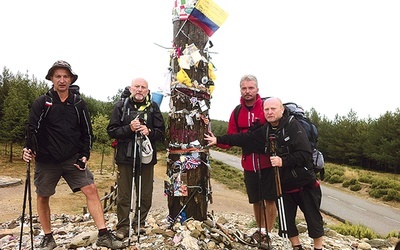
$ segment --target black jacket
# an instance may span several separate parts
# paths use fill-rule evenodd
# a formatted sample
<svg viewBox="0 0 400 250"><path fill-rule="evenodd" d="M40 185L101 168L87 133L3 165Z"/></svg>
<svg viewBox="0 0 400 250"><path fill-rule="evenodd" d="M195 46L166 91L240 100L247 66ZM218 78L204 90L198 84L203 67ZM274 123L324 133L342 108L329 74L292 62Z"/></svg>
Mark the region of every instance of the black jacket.
<svg viewBox="0 0 400 250"><path fill-rule="evenodd" d="M301 186L307 184L315 179L315 175L313 171L312 156L311 147L306 132L299 122L291 116L290 117L286 110L278 126L274 128L268 123L264 124L261 128L250 132L231 135L226 135L217 137L217 143L227 144L233 146L251 145L253 152L268 152L272 154L270 151L271 147L271 140L274 135L275 140L276 155L282 158L282 166L281 170L282 188L285 190L289 190L293 188L297 188L297 185ZM293 175L298 175L302 180L293 180ZM301 174L305 168L308 173ZM298 173L293 173L292 169L294 169Z"/></svg>
<svg viewBox="0 0 400 250"><path fill-rule="evenodd" d="M122 99L115 104L109 123L107 127L107 132L110 137L118 140L117 149L117 153L115 159L117 164L133 164L133 160L134 156L133 151L134 146L135 134L130 128L130 122L138 115L141 120L151 130L148 136L151 142L153 149L153 159L149 164L157 164L156 149L155 141L160 141L164 138L165 130L165 126L163 116L157 103L153 102L143 111L138 111L133 102L129 99L125 108L124 107L124 99ZM137 150L137 160L139 159Z"/></svg>
<svg viewBox="0 0 400 250"><path fill-rule="evenodd" d="M26 146L31 149L32 141L36 139L37 143L36 154L36 161L41 162L50 162L57 163L68 159L78 153L78 158L85 157L90 158L90 152L93 141L93 135L90 117L84 100L70 92L69 96L66 101L62 103L57 93L52 88L44 95L37 98L32 105L29 116Z"/></svg>

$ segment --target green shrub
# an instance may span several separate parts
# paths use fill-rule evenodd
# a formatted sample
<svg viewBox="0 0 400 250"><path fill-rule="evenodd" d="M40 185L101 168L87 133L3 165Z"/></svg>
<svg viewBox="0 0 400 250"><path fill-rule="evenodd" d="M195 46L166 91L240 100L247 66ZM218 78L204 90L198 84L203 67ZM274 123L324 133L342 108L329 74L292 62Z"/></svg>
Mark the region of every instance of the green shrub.
<svg viewBox="0 0 400 250"><path fill-rule="evenodd" d="M388 193L381 198L385 201L400 201L400 192L397 191L393 189L388 189L387 192Z"/></svg>
<svg viewBox="0 0 400 250"><path fill-rule="evenodd" d="M359 182L372 184L372 183L374 179L374 177L372 175L368 174L361 174L359 178L358 177Z"/></svg>
<svg viewBox="0 0 400 250"><path fill-rule="evenodd" d="M377 234L373 231L372 230L361 225L351 225L351 224L347 222L345 223L333 226L330 228L341 234L346 235L350 235L359 239L366 238L370 239L377 238Z"/></svg>
<svg viewBox="0 0 400 250"><path fill-rule="evenodd" d="M358 184L360 183L356 180L358 179L353 178L352 179L344 181L342 185L342 186L347 188L347 187L357 184Z"/></svg>
<svg viewBox="0 0 400 250"><path fill-rule="evenodd" d="M382 197L387 194L387 190L385 189L370 189L369 194L371 196L375 198L379 198L378 199Z"/></svg>
<svg viewBox="0 0 400 250"><path fill-rule="evenodd" d="M350 190L353 191L357 191L361 190L362 186L361 188L361 185L358 183L355 184L350 186Z"/></svg>
<svg viewBox="0 0 400 250"><path fill-rule="evenodd" d="M328 182L332 184L337 183L342 183L344 178L343 175L342 175L335 174L325 179Z"/></svg>

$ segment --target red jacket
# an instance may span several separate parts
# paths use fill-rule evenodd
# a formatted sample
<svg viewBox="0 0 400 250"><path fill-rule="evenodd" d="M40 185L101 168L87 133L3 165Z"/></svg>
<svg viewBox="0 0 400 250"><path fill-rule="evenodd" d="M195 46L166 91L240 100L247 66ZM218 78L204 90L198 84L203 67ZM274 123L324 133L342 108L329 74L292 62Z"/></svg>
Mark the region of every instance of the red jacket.
<svg viewBox="0 0 400 250"><path fill-rule="evenodd" d="M263 110L263 101L259 95L257 95L257 98L253 106L254 107L249 108L245 106L243 98L239 99L242 106L239 111L237 125L235 119L235 110L232 111L229 121L228 126L227 134L236 134L241 132L245 133L253 126L257 126L256 123L260 126L266 123L266 122ZM269 155L262 152L256 152L255 148L250 144L249 145L243 146L242 149L241 165L245 171L253 171L255 172L259 169L263 169L271 166ZM221 144L217 144L218 147L226 149L230 148L230 145Z"/></svg>

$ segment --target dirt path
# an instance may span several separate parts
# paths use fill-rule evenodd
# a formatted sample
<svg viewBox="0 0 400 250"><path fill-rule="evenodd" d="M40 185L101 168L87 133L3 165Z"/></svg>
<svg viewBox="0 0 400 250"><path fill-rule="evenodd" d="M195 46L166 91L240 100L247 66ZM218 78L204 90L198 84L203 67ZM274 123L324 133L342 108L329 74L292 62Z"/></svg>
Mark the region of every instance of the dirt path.
<svg viewBox="0 0 400 250"><path fill-rule="evenodd" d="M252 214L252 206L248 203L247 196L239 191L227 189L224 185L220 184L214 180L211 180L213 203L208 205L208 211L223 212L228 212ZM22 213L25 183L25 177L21 176L23 183L19 185L0 188L0 223L18 218ZM56 214L58 213L77 214L82 213L85 203L85 199L82 193L77 193L73 194L64 180L60 181L55 194L51 199L51 212ZM167 200L163 193L163 181L168 179L163 166L157 165L155 168L155 174L153 200L153 208L161 208L168 211ZM113 185L115 178L111 173L102 175L95 173L95 179L99 189L100 196L109 191L109 187ZM32 180L32 210L33 214L37 214L36 209L36 197L35 188ZM24 213L28 214L29 208L27 203Z"/></svg>

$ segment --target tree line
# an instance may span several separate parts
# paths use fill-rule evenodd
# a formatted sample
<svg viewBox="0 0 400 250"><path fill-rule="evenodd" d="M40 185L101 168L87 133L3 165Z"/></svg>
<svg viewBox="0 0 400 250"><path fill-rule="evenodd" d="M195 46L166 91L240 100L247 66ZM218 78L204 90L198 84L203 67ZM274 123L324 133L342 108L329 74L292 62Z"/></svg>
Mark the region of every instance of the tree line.
<svg viewBox="0 0 400 250"><path fill-rule="evenodd" d="M398 107L395 112L387 112L378 118L359 119L354 111L350 110L347 116L337 116L331 121L313 108L305 113L316 124L319 133L318 148L323 152L325 161L353 166L371 170L394 173L400 173L400 110ZM14 74L5 67L0 77L0 142L8 146L10 159L12 162L13 148L14 144L20 145L24 143L25 129L28 118L30 106L38 96L47 92L50 87L46 82L19 72ZM106 101L100 101L81 93L87 104L92 118L93 131L95 136L94 147L104 153L111 150L111 140L108 136L106 129L113 106L119 98L123 88L120 91ZM215 135L222 135L226 133L228 122L211 119L212 129ZM167 128L168 126L168 113L163 113ZM166 140L168 143L168 129Z"/></svg>
<svg viewBox="0 0 400 250"><path fill-rule="evenodd" d="M309 111L306 111L306 116L318 127L318 142L317 147L323 153L325 161L338 164L359 167L369 170L392 173L400 173L400 111L398 107L395 112L387 112L378 118L359 119L354 111L350 110L347 116L335 116L334 120L329 120L327 117L320 114L313 108ZM215 135L222 135L226 134L227 126L227 122L218 120L212 120L212 130ZM238 149L234 147L232 151L237 153Z"/></svg>

